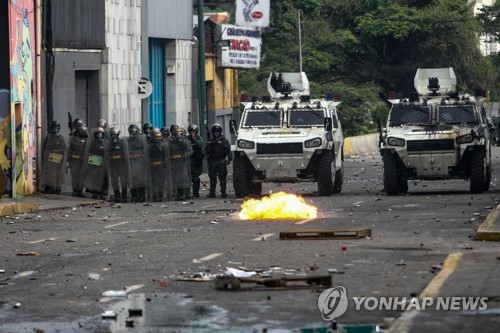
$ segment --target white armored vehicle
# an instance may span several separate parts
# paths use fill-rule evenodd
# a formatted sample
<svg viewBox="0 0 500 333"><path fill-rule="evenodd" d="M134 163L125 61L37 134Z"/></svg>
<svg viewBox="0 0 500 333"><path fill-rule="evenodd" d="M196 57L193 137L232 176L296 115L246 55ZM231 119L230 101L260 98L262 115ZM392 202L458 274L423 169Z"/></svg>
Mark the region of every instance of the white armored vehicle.
<svg viewBox="0 0 500 333"><path fill-rule="evenodd" d="M258 102L245 103L239 126L237 126L236 121L231 121L231 133L237 135L234 148L233 181L235 193L238 198L261 194L263 182L283 183L302 182L317 182L320 196L328 196L341 191L343 182L343 136L336 108L341 103L322 99L312 100L309 96L309 84L305 73L271 73L268 83L269 96Z"/></svg>
<svg viewBox="0 0 500 333"><path fill-rule="evenodd" d="M489 189L492 171L491 160L491 146L485 109L481 105L484 98L476 98L466 94L462 95L456 92L456 79L453 68L436 68L432 69L418 69L413 82L417 92L408 98L390 100L392 105L385 130L381 132L380 149L384 166L384 182L385 190L388 195L395 195L408 192L408 180L439 180L455 178L469 180L471 193L481 193Z"/></svg>

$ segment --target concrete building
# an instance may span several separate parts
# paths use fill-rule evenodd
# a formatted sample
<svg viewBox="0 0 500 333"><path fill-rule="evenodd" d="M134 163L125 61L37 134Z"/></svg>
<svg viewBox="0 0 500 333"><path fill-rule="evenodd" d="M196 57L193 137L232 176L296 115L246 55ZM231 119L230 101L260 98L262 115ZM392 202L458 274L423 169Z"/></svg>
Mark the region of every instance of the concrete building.
<svg viewBox="0 0 500 333"><path fill-rule="evenodd" d="M229 130L229 121L232 119L239 119L239 115L240 99L238 83L238 69L219 66L217 62L219 42L217 34L217 25L222 23L229 19L229 14L225 13L207 13L205 16L205 43L204 47L205 51L205 69L206 91L206 110L207 132L209 132L211 127L214 123L218 123L222 125L226 137L231 138ZM194 86L193 110L198 110L198 87ZM194 16L193 21L195 25L194 35L198 35L198 17ZM198 44L195 44L194 52L197 52ZM194 60L196 70L198 65Z"/></svg>

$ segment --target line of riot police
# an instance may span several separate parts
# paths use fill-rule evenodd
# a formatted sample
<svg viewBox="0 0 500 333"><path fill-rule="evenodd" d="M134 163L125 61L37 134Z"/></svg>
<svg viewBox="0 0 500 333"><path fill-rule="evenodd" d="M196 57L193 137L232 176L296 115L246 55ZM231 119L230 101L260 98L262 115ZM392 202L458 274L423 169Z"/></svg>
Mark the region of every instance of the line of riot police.
<svg viewBox="0 0 500 333"><path fill-rule="evenodd" d="M60 125L57 121L52 122L43 146L42 183L45 193L60 195L63 181L64 167L67 161L66 171L71 173L72 196L85 197L85 192L90 192L92 198L106 200L109 184L113 192L112 200L116 202L140 202L149 201L160 202L165 200L185 200L191 197L190 190L192 185L192 198L198 198L200 194L201 176L203 169L203 162L206 156L208 160L210 182L210 192L208 197L215 197L215 189L218 178L221 186L221 197L227 196L226 189L227 166L232 159L229 142L221 134L222 128L218 123L212 126L212 139L205 145L202 138L198 135L198 126L194 124L189 125L187 133L183 128L173 125L171 127L155 128L149 123L144 124L142 130L134 123L128 127L128 137L122 137L119 128L113 127L108 132L106 120L100 119L90 135L84 121L77 119L69 124L71 131L68 145L60 132Z"/></svg>

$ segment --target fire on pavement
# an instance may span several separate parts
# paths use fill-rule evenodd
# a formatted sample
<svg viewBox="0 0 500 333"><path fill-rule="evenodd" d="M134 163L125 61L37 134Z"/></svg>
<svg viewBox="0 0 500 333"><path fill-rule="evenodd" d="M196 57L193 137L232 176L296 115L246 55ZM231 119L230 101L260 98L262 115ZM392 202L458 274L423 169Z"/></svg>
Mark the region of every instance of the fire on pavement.
<svg viewBox="0 0 500 333"><path fill-rule="evenodd" d="M298 219L317 218L317 207L307 204L303 198L296 195L283 192L277 192L264 197L260 200L254 199L250 199L243 202L241 210L238 217L243 220L263 220L286 219Z"/></svg>

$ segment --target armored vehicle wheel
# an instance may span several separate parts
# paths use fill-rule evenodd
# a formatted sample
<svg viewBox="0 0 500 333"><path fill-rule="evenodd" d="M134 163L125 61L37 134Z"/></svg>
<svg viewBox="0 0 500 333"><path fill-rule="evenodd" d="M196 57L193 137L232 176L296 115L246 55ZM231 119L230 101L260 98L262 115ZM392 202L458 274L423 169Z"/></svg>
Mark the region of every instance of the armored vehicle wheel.
<svg viewBox="0 0 500 333"><path fill-rule="evenodd" d="M492 168L490 164L489 166L487 166L486 176L486 180L484 186L484 191L488 191L489 190L492 176Z"/></svg>
<svg viewBox="0 0 500 333"><path fill-rule="evenodd" d="M233 162L233 185L235 192L236 198L242 198L248 195L250 190L250 185L249 176L247 173L247 167L245 157L238 154L235 154Z"/></svg>
<svg viewBox="0 0 500 333"><path fill-rule="evenodd" d="M332 174L331 167L332 157L331 153L327 152L323 152L319 157L317 178L318 184L318 191L320 196L330 196L332 193L334 181L334 174Z"/></svg>
<svg viewBox="0 0 500 333"><path fill-rule="evenodd" d="M262 193L262 183L254 183L250 182L250 188L249 186L250 194L251 194L255 196L260 196Z"/></svg>
<svg viewBox="0 0 500 333"><path fill-rule="evenodd" d="M333 185L333 193L340 193L342 189L343 181L344 170L343 165L340 169L335 172L335 177Z"/></svg>
<svg viewBox="0 0 500 333"><path fill-rule="evenodd" d="M485 164L486 160L485 151L474 151L471 158L470 173L470 193L482 193L485 189L485 183L487 180L486 172L486 168Z"/></svg>
<svg viewBox="0 0 500 333"><path fill-rule="evenodd" d="M400 182L397 171L397 164L396 157L389 153L385 153L383 156L384 173L383 171L384 179L384 185L386 193L391 196L399 194L399 184Z"/></svg>

